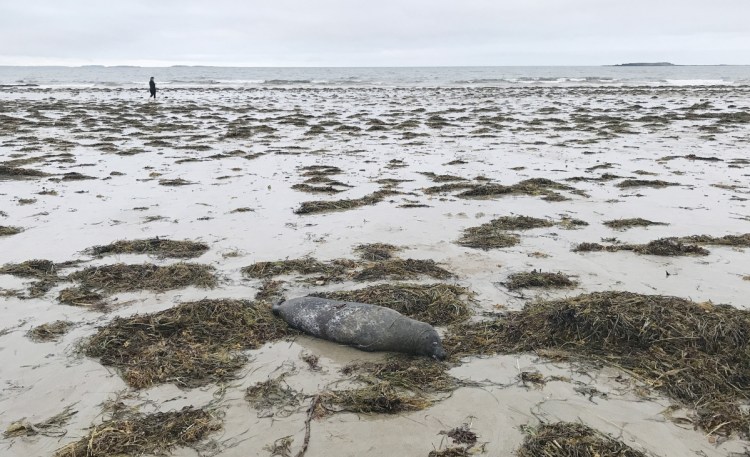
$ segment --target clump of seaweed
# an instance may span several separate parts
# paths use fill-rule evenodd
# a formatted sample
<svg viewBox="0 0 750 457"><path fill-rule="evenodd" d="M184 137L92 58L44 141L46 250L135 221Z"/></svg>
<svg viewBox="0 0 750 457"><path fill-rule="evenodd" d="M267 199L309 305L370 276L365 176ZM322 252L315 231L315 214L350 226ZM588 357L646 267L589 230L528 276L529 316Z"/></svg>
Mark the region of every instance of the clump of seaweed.
<svg viewBox="0 0 750 457"><path fill-rule="evenodd" d="M449 366L445 363L422 357L390 356L383 362L356 362L348 365L341 369L342 373L348 376L354 376L357 381L372 385L385 381L393 386L415 392L450 392L458 386L457 380L448 374Z"/></svg>
<svg viewBox="0 0 750 457"><path fill-rule="evenodd" d="M534 271L515 273L510 275L504 284L509 290L513 290L536 287L543 288L566 288L573 287L578 284L568 276L559 272L555 273L532 270Z"/></svg>
<svg viewBox="0 0 750 457"><path fill-rule="evenodd" d="M82 286L71 287L61 290L58 296L58 301L64 304L74 306L79 306L97 308L102 308L106 307L105 297L100 293L90 287Z"/></svg>
<svg viewBox="0 0 750 457"><path fill-rule="evenodd" d="M716 434L748 433L750 414L742 406L750 394L750 327L750 311L740 310L728 305L698 303L675 297L619 292L598 292L566 299L538 302L528 305L521 311L507 313L504 317L489 321L457 325L443 340L444 347L455 357L470 355L535 351L539 354L552 353L558 358L603 363L620 368L696 412L695 424Z"/></svg>
<svg viewBox="0 0 750 457"><path fill-rule="evenodd" d="M669 225L666 223L656 222L641 218L627 218L625 219L616 219L603 222L604 225L613 229L624 230L634 227L644 227L658 225Z"/></svg>
<svg viewBox="0 0 750 457"><path fill-rule="evenodd" d="M632 449L622 442L580 423L558 422L553 424L543 424L534 429L527 429L528 434L521 447L515 453L519 457L648 457L643 452Z"/></svg>
<svg viewBox="0 0 750 457"><path fill-rule="evenodd" d="M455 275L439 266L432 260L410 259L393 258L387 260L381 261L365 267L360 271L353 275L353 279L357 281L370 281L388 279L406 280L415 279L422 275L428 276L437 279L447 279Z"/></svg>
<svg viewBox="0 0 750 457"><path fill-rule="evenodd" d="M311 193L324 193L331 194L343 192L343 190L335 188L331 185L321 186L316 186L304 183L296 184L291 186L292 189L304 192Z"/></svg>
<svg viewBox="0 0 750 457"><path fill-rule="evenodd" d="M393 257L393 253L401 250L402 248L389 244L381 243L371 243L369 244L362 244L355 247L354 251L359 254L360 258L367 261L381 261L390 259Z"/></svg>
<svg viewBox="0 0 750 457"><path fill-rule="evenodd" d="M174 383L180 386L193 387L234 378L236 372L246 364L248 358L238 351L257 348L269 341L274 341L296 333L288 327L284 321L274 316L267 305L240 300L203 300L184 304L153 314L135 315L127 318L117 317L82 344L82 351L86 356L98 358L103 365L117 367L126 383L135 388L143 388L162 383Z"/></svg>
<svg viewBox="0 0 750 457"><path fill-rule="evenodd" d="M380 190L358 199L346 199L330 201L310 201L304 202L293 212L296 214L309 214L351 209L369 205L374 205L384 200L387 196L396 194L397 192L385 190Z"/></svg>
<svg viewBox="0 0 750 457"><path fill-rule="evenodd" d="M120 240L110 244L91 247L84 251L88 254L98 256L118 254L145 254L154 255L160 258L188 258L197 257L206 252L209 248L208 244L186 240L176 240L156 238L137 240Z"/></svg>
<svg viewBox="0 0 750 457"><path fill-rule="evenodd" d="M194 184L193 182L185 180L186 179L181 178L177 178L175 179L160 179L159 181L159 185L166 186L182 186Z"/></svg>
<svg viewBox="0 0 750 457"><path fill-rule="evenodd" d="M242 268L242 273L247 276L253 278L270 278L276 276L289 274L295 272L304 275L317 274L321 274L328 280L334 280L342 278L346 273L348 269L352 268L356 265L353 261L341 260L335 260L328 262L322 262L313 258L307 257L300 259L291 259L280 261L268 261L258 262Z"/></svg>
<svg viewBox="0 0 750 457"><path fill-rule="evenodd" d="M16 167L13 167L4 165L0 165L0 179L20 179L50 176L46 173L38 170Z"/></svg>
<svg viewBox="0 0 750 457"><path fill-rule="evenodd" d="M709 255L709 251L695 244L687 244L677 238L671 238L663 238L652 241L646 244L626 244L604 245L597 243L591 243L587 242L581 243L574 247L573 252L591 252L604 251L608 252L627 251L632 251L640 254L664 256Z"/></svg>
<svg viewBox="0 0 750 457"><path fill-rule="evenodd" d="M73 411L71 406L66 406L62 412L51 417L43 421L33 424L24 418L13 422L9 425L3 434L3 438L13 438L21 436L31 436L40 435L48 437L63 437L67 432L65 428L71 417L75 415L78 411Z"/></svg>
<svg viewBox="0 0 750 457"><path fill-rule="evenodd" d="M91 267L69 274L68 279L80 282L85 287L101 290L107 293L114 293L145 290L149 290L158 292L182 288L190 286L209 288L216 287L217 281L213 267L207 265L183 262L166 266L159 266L152 264L127 264L121 263L109 265Z"/></svg>
<svg viewBox="0 0 750 457"><path fill-rule="evenodd" d="M422 410L430 406L431 401L421 396L401 391L395 388L385 381L376 384L356 389L326 391L320 395L321 406L327 413L336 412L343 412L373 414L396 414L401 412Z"/></svg>
<svg viewBox="0 0 750 457"><path fill-rule="evenodd" d="M58 270L76 265L80 262L75 261L71 261L59 263L55 263L49 260L41 259L35 259L16 264L7 264L0 267L0 274L6 274L24 278L29 278L36 279L29 286L29 297L33 298L42 296L54 287L61 279L58 275Z"/></svg>
<svg viewBox="0 0 750 457"><path fill-rule="evenodd" d="M524 180L509 186L491 183L475 185L473 188L457 194L457 197L464 198L491 198L497 196L512 195L543 196L543 199L550 201L561 201L569 199L554 191L555 190L575 190L574 187L563 184L544 178L534 178Z"/></svg>
<svg viewBox="0 0 750 457"><path fill-rule="evenodd" d="M158 455L163 455L176 447L185 447L203 440L206 436L222 427L221 422L214 412L186 407L179 411L161 412L147 415L137 413L125 418L107 421L92 428L89 435L60 449L55 453L55 457L90 457Z"/></svg>
<svg viewBox="0 0 750 457"><path fill-rule="evenodd" d="M580 219L568 217L562 217L558 225L561 228L565 230L575 230L589 225L588 222L584 221Z"/></svg>
<svg viewBox="0 0 750 457"><path fill-rule="evenodd" d="M38 342L46 342L58 340L62 336L68 332L73 326L73 322L59 320L54 322L44 324L34 327L27 332L27 336L33 341Z"/></svg>
<svg viewBox="0 0 750 457"><path fill-rule="evenodd" d="M262 301L268 301L281 297L283 290L284 282L270 279L265 279L262 284L255 296L255 300Z"/></svg>
<svg viewBox="0 0 750 457"><path fill-rule="evenodd" d="M451 192L457 190L473 189L477 187L477 185L472 183L464 182L459 182L457 183L450 183L442 185L434 186L429 187L422 189L424 193L429 195L432 194L444 193Z"/></svg>
<svg viewBox="0 0 750 457"><path fill-rule="evenodd" d="M487 250L492 249L509 247L517 245L520 241L518 235L507 232L510 230L526 230L545 227L549 227L554 225L551 221L525 216L505 216L491 221L476 227L470 227L464 230L462 237L456 242L463 246Z"/></svg>
<svg viewBox="0 0 750 457"><path fill-rule="evenodd" d="M470 310L466 301L474 295L467 289L459 286L439 283L428 285L406 284L381 284L351 291L342 291L311 294L324 298L365 303L391 308L409 317L434 325L443 325L459 322L469 318Z"/></svg>
<svg viewBox="0 0 750 457"><path fill-rule="evenodd" d="M305 396L284 384L284 375L281 376L261 382L247 388L245 394L245 400L248 401L253 408L258 411L258 417L287 416L293 413L299 408Z"/></svg>
<svg viewBox="0 0 750 457"><path fill-rule="evenodd" d="M23 229L19 227L9 226L0 226L0 236L8 236L17 234L22 232L24 230Z"/></svg>
<svg viewBox="0 0 750 457"><path fill-rule="evenodd" d="M625 179L616 185L617 187L622 188L639 187L643 187L662 188L670 186L678 186L681 184L659 180L652 180L630 179Z"/></svg>
<svg viewBox="0 0 750 457"><path fill-rule="evenodd" d="M686 243L692 243L708 245L740 247L750 247L750 233L739 235L726 235L722 237L715 237L707 235L696 235L678 238L680 241Z"/></svg>
<svg viewBox="0 0 750 457"><path fill-rule="evenodd" d="M341 174L342 170L338 167L326 165L313 165L309 166L301 167L298 169L304 172L300 175L309 177L320 176L327 176Z"/></svg>

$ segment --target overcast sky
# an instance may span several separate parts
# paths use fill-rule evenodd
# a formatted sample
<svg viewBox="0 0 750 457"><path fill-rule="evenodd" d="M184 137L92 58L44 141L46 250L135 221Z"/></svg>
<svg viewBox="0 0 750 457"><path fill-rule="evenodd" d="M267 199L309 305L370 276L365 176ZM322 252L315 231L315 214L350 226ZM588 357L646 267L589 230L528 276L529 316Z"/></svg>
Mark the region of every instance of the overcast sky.
<svg viewBox="0 0 750 457"><path fill-rule="evenodd" d="M0 0L0 65L30 65L41 64L164 65L187 64L259 66L420 66L443 65L596 65L638 61L667 61L684 64L750 64L750 0L303 0Z"/></svg>

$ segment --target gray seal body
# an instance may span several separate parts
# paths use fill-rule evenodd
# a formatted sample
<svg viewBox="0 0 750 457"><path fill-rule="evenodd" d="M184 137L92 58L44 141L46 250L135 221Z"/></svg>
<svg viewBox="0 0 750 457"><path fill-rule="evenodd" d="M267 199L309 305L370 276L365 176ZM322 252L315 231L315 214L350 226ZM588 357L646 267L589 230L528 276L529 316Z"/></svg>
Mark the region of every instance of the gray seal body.
<svg viewBox="0 0 750 457"><path fill-rule="evenodd" d="M388 351L427 356L440 360L446 359L447 355L441 344L440 337L432 326L426 323L409 318L392 309L375 305L307 296L288 300L274 306L272 312L282 318L291 326L313 336L342 344L349 345L365 351Z"/></svg>

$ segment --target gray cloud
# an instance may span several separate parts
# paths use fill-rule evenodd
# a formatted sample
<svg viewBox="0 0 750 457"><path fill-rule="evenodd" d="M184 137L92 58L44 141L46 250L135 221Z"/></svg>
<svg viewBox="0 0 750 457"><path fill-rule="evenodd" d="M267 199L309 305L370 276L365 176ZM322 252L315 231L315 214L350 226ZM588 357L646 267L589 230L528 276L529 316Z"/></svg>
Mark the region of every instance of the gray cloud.
<svg viewBox="0 0 750 457"><path fill-rule="evenodd" d="M196 64L361 66L376 65L527 65L604 64L638 60L667 60L685 64L750 63L750 29L745 22L750 15L750 3L746 0L633 0L629 2L598 0L466 0L461 2L440 0L382 0L378 2L360 2L341 0L214 1L181 0L144 1L36 0L23 2L4 2L0 6L0 64L68 63L73 64Z"/></svg>

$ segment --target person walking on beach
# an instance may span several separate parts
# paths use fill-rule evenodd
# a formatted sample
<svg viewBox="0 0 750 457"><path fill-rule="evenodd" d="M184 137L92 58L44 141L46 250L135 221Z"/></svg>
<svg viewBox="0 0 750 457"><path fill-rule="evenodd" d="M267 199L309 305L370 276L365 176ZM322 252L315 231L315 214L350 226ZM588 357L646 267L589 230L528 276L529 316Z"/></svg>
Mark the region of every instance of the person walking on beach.
<svg viewBox="0 0 750 457"><path fill-rule="evenodd" d="M156 86L153 75L150 79L149 84L150 96L149 98L153 97L155 100L156 96Z"/></svg>

